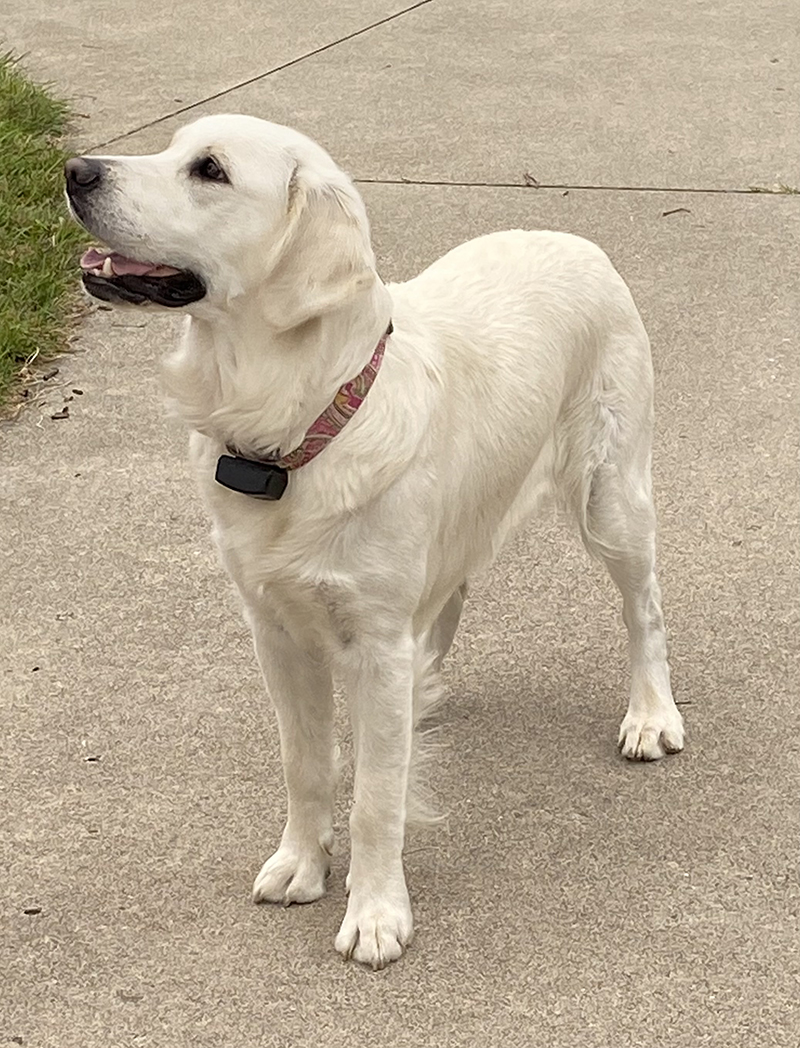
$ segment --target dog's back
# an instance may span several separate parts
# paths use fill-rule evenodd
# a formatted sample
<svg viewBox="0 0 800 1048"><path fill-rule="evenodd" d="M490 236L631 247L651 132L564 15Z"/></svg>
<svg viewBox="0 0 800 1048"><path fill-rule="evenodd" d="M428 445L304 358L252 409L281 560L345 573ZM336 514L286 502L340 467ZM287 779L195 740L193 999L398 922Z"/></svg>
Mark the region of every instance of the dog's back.
<svg viewBox="0 0 800 1048"><path fill-rule="evenodd" d="M513 230L486 235L456 247L406 284L388 285L393 297L398 350L423 356L424 372L438 389L426 434L413 462L419 471L437 476L433 497L439 506L439 533L432 545L439 563L432 573L443 593L493 557L509 532L549 496L571 509L583 527L592 475L624 432L649 445L652 377L648 338L627 286L600 247L582 238L558 232Z"/></svg>

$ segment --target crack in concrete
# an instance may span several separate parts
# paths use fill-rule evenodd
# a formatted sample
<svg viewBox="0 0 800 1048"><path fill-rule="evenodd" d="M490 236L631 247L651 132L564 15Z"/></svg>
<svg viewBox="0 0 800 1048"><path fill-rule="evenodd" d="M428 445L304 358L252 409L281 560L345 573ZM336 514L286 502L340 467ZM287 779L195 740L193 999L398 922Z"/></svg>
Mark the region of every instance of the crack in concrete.
<svg viewBox="0 0 800 1048"><path fill-rule="evenodd" d="M300 63L311 57L315 56L389 22L403 16L416 9L433 2L433 0L419 0L416 3L326 44L250 78L187 105L181 107L127 131L91 146L90 152L123 140L141 131L157 125L183 113L188 112L204 104L222 97Z"/></svg>
<svg viewBox="0 0 800 1048"><path fill-rule="evenodd" d="M427 186L434 187L495 188L521 189L533 192L546 189L557 190L576 190L622 192L695 194L782 196L793 194L781 189L771 190L760 187L746 188L739 188L652 186L631 186L560 183L551 184L540 182L535 185L525 182L438 180L430 180L407 178L356 178L352 180L358 184Z"/></svg>

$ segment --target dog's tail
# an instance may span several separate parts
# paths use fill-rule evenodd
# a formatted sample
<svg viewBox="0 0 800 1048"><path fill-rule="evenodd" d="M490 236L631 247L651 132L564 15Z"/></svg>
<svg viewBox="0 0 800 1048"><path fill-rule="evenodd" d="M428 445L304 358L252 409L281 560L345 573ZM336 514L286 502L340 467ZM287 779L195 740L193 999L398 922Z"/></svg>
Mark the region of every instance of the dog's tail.
<svg viewBox="0 0 800 1048"><path fill-rule="evenodd" d="M429 718L443 700L444 689L437 667L438 654L429 650L425 642L418 642L414 659L414 679L413 702L414 731L407 793L406 822L412 825L428 825L442 821L444 816L436 810L431 801L427 771L432 758L440 747L438 740L439 726L430 723Z"/></svg>

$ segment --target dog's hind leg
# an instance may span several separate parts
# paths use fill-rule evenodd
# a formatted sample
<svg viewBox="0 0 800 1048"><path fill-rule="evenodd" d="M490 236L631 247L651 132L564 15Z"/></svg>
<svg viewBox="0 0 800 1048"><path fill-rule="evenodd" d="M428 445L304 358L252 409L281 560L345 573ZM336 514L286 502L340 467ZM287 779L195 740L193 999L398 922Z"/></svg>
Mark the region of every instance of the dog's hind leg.
<svg viewBox="0 0 800 1048"><path fill-rule="evenodd" d="M595 465L584 487L584 502L580 518L584 541L590 553L602 560L623 597L623 618L628 631L631 672L631 690L628 710L620 728L619 747L626 758L637 760L654 760L684 748L683 721L672 697L660 587L656 577L655 556L656 517L652 498L650 475L650 421L645 421L625 440L613 412L607 407L600 408L606 415L608 435L601 461Z"/></svg>
<svg viewBox="0 0 800 1048"><path fill-rule="evenodd" d="M442 663L452 645L457 629L468 590L467 582L463 582L451 595L430 630L428 641L428 647L436 656L434 666L437 671L441 669Z"/></svg>
<svg viewBox="0 0 800 1048"><path fill-rule="evenodd" d="M264 617L260 611L249 609L247 616L252 626L256 652L278 718L283 766L288 798L288 815L279 848L264 864L253 885L253 897L256 902L268 901L285 904L310 902L324 895L333 842L333 810L336 772L333 743L333 690L330 669L322 659L318 660L297 646L288 633Z"/></svg>

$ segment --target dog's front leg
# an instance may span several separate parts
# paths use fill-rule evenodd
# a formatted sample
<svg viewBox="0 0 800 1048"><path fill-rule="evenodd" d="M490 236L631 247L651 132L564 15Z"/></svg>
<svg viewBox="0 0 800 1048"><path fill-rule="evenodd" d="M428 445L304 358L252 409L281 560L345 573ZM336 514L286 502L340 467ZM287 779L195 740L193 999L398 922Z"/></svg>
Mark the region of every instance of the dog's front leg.
<svg viewBox="0 0 800 1048"><path fill-rule="evenodd" d="M248 613L260 665L277 714L288 803L287 819L279 848L264 864L254 883L253 896L256 902L268 901L285 904L311 902L324 894L333 843L333 813L335 782L335 764L333 746L333 693L331 673L326 662L301 649L284 630L251 609Z"/></svg>
<svg viewBox="0 0 800 1048"><path fill-rule="evenodd" d="M370 639L352 640L338 658L338 668L348 694L353 728L355 756L354 803L350 818L351 846L348 907L335 944L341 954L377 969L400 957L412 934L412 913L402 863L408 778L412 739L413 643L410 632L391 641Z"/></svg>

